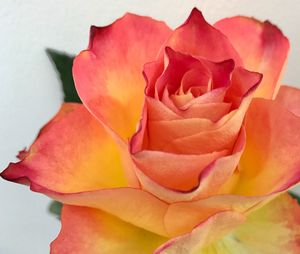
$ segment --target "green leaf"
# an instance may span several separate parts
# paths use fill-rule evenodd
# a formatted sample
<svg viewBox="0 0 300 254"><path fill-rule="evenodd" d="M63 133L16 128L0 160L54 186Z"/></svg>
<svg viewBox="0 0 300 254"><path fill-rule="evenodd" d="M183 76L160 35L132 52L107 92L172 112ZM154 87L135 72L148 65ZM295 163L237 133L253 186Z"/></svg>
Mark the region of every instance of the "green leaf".
<svg viewBox="0 0 300 254"><path fill-rule="evenodd" d="M62 205L63 207L62 203L61 203L57 201L52 201L49 206L48 209L50 213L54 215L59 219L60 219L61 215Z"/></svg>
<svg viewBox="0 0 300 254"><path fill-rule="evenodd" d="M297 200L297 201L300 206L300 196L299 195L295 193L290 191L289 193L293 198Z"/></svg>
<svg viewBox="0 0 300 254"><path fill-rule="evenodd" d="M74 82L72 74L72 69L74 57L63 52L58 51L53 49L46 49L47 54L51 60L55 67L59 75L61 81L64 94L64 101L67 102L76 102L81 103L81 101L79 97L75 88Z"/></svg>

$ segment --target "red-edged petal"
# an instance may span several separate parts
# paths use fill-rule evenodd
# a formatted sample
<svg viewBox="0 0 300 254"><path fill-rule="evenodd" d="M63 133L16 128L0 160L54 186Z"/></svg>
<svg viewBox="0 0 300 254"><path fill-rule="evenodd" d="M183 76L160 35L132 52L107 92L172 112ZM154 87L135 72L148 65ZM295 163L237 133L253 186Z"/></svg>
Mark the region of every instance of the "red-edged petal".
<svg viewBox="0 0 300 254"><path fill-rule="evenodd" d="M191 57L192 56L181 54L183 53L175 52L172 48L167 47L164 54L165 60L165 69L161 76L157 79L155 84L157 92L159 98L161 98L164 90L167 88L170 94L174 94L178 90L183 76L188 70L197 68L202 71L203 75L207 76L209 75L209 71L200 61L195 58ZM149 80L152 77L148 77ZM151 66L151 65L147 67L149 68Z"/></svg>
<svg viewBox="0 0 300 254"><path fill-rule="evenodd" d="M201 13L198 9L194 8L191 13L189 17L185 23L174 31L171 36L166 45L170 47L176 51L190 55L207 58L212 61L218 62L229 59L233 59L237 66L242 65L242 62L238 54L233 47L228 39L219 31L212 26L207 23Z"/></svg>
<svg viewBox="0 0 300 254"><path fill-rule="evenodd" d="M106 27L92 27L91 32L90 42L88 50L81 52L75 59L73 69L73 73L77 90L83 102L96 117L115 132L126 141L134 133L142 111L142 105L144 98L144 94L145 82L142 73L144 64L155 59L162 45L169 36L171 31L163 22L159 22L147 17L143 17L131 14L126 14L123 18L119 19L112 24Z"/></svg>
<svg viewBox="0 0 300 254"><path fill-rule="evenodd" d="M282 105L288 109L290 111L300 117L300 89L299 89L295 87L285 86L281 86L277 95L276 100L277 101Z"/></svg>
<svg viewBox="0 0 300 254"><path fill-rule="evenodd" d="M53 191L66 193L93 190L106 187L116 187L127 186L130 179L126 179L125 172L121 164L120 154L117 146L109 135L102 126L85 108L82 104L64 104L58 113L40 132L36 140L18 163L11 163L6 170L1 173L1 176L7 180L24 183L33 183ZM133 180L135 176L131 173Z"/></svg>
<svg viewBox="0 0 300 254"><path fill-rule="evenodd" d="M228 18L218 21L214 26L226 35L234 47L240 55L246 68L263 74L263 79L261 84L255 94L256 97L271 98L275 95L279 87L281 74L286 61L289 48L289 41L276 26L267 21L261 22L252 18L237 16L239 17Z"/></svg>
<svg viewBox="0 0 300 254"><path fill-rule="evenodd" d="M100 210L96 209L72 206L64 206L62 212L62 228L60 233L56 240L51 245L51 254L100 254L115 254L119 253L130 254L152 254L155 249L167 239L146 231L125 222L111 215L105 213Z"/></svg>
<svg viewBox="0 0 300 254"><path fill-rule="evenodd" d="M233 72L231 80L231 85L228 89L225 97L225 101L230 102L232 105L232 109L240 107L241 103L246 95L253 89L253 86L256 86L256 90L258 89L261 83L263 76L259 73L255 72L251 72L243 68L239 67L238 66Z"/></svg>

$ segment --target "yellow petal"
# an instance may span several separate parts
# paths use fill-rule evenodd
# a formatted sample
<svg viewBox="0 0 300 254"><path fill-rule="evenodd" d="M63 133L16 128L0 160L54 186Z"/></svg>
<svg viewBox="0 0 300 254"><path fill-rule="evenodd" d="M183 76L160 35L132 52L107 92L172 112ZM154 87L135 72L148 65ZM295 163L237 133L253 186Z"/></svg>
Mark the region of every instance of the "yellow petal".
<svg viewBox="0 0 300 254"><path fill-rule="evenodd" d="M245 223L241 225L235 230L221 239L207 247L197 254L257 254L295 254L300 253L300 206L288 194L284 194L250 215Z"/></svg>

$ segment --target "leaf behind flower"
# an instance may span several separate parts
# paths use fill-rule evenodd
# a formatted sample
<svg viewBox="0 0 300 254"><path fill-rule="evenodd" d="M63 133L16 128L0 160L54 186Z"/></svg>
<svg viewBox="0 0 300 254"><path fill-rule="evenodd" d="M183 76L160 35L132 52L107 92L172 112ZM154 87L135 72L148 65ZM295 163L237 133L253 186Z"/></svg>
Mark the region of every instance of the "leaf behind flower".
<svg viewBox="0 0 300 254"><path fill-rule="evenodd" d="M62 203L61 203L57 201L52 201L49 206L48 209L49 212L54 215L59 219L60 219L61 215L62 205L63 207Z"/></svg>
<svg viewBox="0 0 300 254"><path fill-rule="evenodd" d="M289 193L293 198L297 200L297 201L300 206L300 196L297 194L291 191Z"/></svg>
<svg viewBox="0 0 300 254"><path fill-rule="evenodd" d="M64 94L64 101L67 102L74 102L81 103L81 101L75 88L75 86L72 74L72 68L73 64L74 56L67 54L67 53L47 48L49 49L46 49L47 54L55 67L60 78Z"/></svg>

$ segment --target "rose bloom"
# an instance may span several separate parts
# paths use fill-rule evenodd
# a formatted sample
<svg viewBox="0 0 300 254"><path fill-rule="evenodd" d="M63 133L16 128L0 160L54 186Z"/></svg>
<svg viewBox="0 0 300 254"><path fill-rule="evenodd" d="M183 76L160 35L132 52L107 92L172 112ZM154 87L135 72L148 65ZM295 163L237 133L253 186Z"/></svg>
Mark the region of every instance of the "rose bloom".
<svg viewBox="0 0 300 254"><path fill-rule="evenodd" d="M300 209L297 203L285 192L300 181L300 90L281 85L280 79L289 48L289 42L279 29L270 23L240 16L221 20L213 26L209 25L198 10L194 9L185 23L173 31L165 23L146 17L128 14L106 27L92 27L88 49L81 52L74 60L73 71L76 88L83 104L64 103L58 113L41 131L29 150L19 154L20 162L10 164L1 175L8 180L29 185L33 191L40 192L63 203L61 232L51 246L51 254L113 254L117 253L140 254L153 253L157 254L270 253L300 253Z"/></svg>

